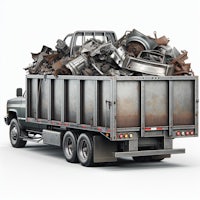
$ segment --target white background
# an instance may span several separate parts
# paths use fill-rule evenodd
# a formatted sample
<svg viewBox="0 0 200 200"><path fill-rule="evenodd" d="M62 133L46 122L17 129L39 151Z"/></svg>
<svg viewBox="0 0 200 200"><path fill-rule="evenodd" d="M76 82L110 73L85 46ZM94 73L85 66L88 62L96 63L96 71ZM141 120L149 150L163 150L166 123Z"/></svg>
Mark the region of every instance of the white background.
<svg viewBox="0 0 200 200"><path fill-rule="evenodd" d="M3 117L6 113L6 100L14 97L17 87L25 88L25 73L23 69L32 61L30 52L38 53L43 44L54 48L58 38L63 39L66 34L78 30L88 29L99 30L114 30L119 38L127 31L135 28L144 34L153 36L153 31L157 31L158 36L165 35L171 39L169 44L180 50L187 50L192 67L197 76L199 72L200 62L199 56L200 50L200 30L199 26L200 14L200 4L198 0L183 1L177 0L168 0L164 1L154 0L73 0L58 0L54 1L40 0L0 0L0 6L0 121L0 200L37 199L78 199L82 200L89 199L162 199L190 199L195 200L200 199L199 181L200 177L200 138L180 139L175 142L175 147L186 147L187 153L183 155L178 155L159 163L137 164L131 161L123 161L116 165L91 168L85 168L78 164L71 164L66 162L60 149L41 145L29 144L23 149L14 149L10 147L8 136L8 128L3 121Z"/></svg>

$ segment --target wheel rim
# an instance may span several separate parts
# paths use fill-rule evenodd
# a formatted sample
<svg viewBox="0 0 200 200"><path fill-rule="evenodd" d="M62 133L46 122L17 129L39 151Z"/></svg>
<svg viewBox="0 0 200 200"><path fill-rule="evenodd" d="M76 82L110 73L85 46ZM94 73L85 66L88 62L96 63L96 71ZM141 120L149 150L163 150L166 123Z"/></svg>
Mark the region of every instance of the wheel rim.
<svg viewBox="0 0 200 200"><path fill-rule="evenodd" d="M15 126L14 126L13 127L11 130L11 140L14 145L17 141L18 135L17 127Z"/></svg>
<svg viewBox="0 0 200 200"><path fill-rule="evenodd" d="M88 156L89 149L87 148L89 148L87 143L86 140L83 140L80 145L80 153L81 157L85 160L87 160Z"/></svg>
<svg viewBox="0 0 200 200"><path fill-rule="evenodd" d="M68 137L65 144L65 150L68 155L71 156L73 155L73 143L71 138L69 137Z"/></svg>

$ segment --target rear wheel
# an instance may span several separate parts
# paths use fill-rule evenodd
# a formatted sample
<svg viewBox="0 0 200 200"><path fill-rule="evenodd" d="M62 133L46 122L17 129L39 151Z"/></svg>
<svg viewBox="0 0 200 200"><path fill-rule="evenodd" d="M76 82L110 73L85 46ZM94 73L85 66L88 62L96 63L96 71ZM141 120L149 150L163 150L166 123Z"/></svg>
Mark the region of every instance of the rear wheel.
<svg viewBox="0 0 200 200"><path fill-rule="evenodd" d="M24 141L20 136L21 136L21 130L19 126L18 122L15 118L11 120L10 126L10 130L9 132L11 145L16 148L20 148L25 146L27 142L28 141Z"/></svg>
<svg viewBox="0 0 200 200"><path fill-rule="evenodd" d="M67 161L72 163L76 163L78 161L77 156L77 140L78 136L75 132L67 131L64 136L62 145L63 149L63 152Z"/></svg>
<svg viewBox="0 0 200 200"><path fill-rule="evenodd" d="M94 164L93 161L93 138L88 134L83 133L79 136L77 144L77 154L79 162L84 166L92 166Z"/></svg>

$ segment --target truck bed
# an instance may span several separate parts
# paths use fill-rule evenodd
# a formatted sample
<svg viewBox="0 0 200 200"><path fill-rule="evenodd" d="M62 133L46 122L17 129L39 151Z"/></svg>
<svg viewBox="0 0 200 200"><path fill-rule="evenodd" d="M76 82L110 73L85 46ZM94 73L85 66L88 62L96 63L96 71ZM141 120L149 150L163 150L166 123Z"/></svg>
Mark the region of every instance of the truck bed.
<svg viewBox="0 0 200 200"><path fill-rule="evenodd" d="M177 137L176 131L193 131L193 136L198 136L198 77L190 76L167 76L163 77L151 76L113 76L73 76L61 75L56 78L52 75L42 76L44 75L27 75L26 80L27 84L26 121L29 122L53 125L98 132L102 133L112 141L127 140L126 136L121 139L120 134L131 133L140 135L140 137L146 137L161 136L167 132L170 137Z"/></svg>

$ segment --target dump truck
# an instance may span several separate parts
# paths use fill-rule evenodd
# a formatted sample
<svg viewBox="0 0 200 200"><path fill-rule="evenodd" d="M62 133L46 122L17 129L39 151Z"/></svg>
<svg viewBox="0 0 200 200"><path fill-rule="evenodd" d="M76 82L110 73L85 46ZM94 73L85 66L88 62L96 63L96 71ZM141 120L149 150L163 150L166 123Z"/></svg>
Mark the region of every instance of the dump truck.
<svg viewBox="0 0 200 200"><path fill-rule="evenodd" d="M21 88L17 88L17 98L8 100L7 105L7 115L5 118L6 125L10 125L10 141L13 147L18 148L25 147L27 141L40 142L50 145L54 145L62 148L67 161L72 163L79 162L84 166L91 166L97 163L115 162L120 158L132 158L136 161L160 161L171 156L173 154L185 153L185 148L173 149L173 140L177 138L188 138L198 136L198 76L103 76L55 75L42 75L28 74L26 77L26 91L23 95ZM111 33L101 32L103 37L107 37ZM74 38L71 39L72 46L70 52L73 53L73 44ZM115 35L113 33L109 36L115 39ZM72 36L76 38L76 33Z"/></svg>

